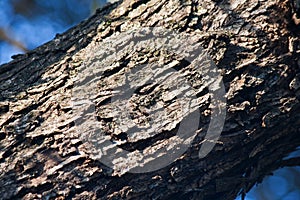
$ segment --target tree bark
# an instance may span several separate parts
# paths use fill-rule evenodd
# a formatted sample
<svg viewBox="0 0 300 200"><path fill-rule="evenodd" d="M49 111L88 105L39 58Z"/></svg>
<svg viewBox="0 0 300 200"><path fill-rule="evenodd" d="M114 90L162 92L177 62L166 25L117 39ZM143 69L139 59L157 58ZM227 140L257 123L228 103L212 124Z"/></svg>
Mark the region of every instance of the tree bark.
<svg viewBox="0 0 300 200"><path fill-rule="evenodd" d="M299 112L300 84L300 58L299 27L295 13L294 4L290 1L226 1L132 0L125 0L98 10L95 15L64 33L56 36L53 40L23 55L14 55L14 60L0 67L0 199L177 199L233 199L239 194L244 194L274 170L284 166L299 165L299 159L283 159L300 144L300 116ZM108 167L92 154L89 142L82 139L81 134L85 133L76 130L77 124L73 103L75 78L84 65L93 58L94 49L101 49L101 43L120 32L139 27L161 27L196 36L200 45L206 49L222 75L226 93L226 119L222 133L211 152L200 160L198 153L205 140L205 135L209 125L211 113L208 85L201 89L201 78L192 73L187 62L175 55L168 56L161 51L147 50L138 55L133 53L118 58L107 66L94 65L95 71L103 69L99 79L92 77L98 83L95 112L98 120L106 130L105 134L113 141L120 142L119 146L129 151L140 150L157 143L168 145L172 142L181 121L174 118L171 111L167 115L171 120L158 133L132 138L112 127L114 123L108 108L112 95L101 95L117 87L117 81L144 59L145 63L156 62L160 59L165 59L161 64L169 64L177 60L172 68L183 73L197 90L197 109L200 114L199 125L194 132L195 136L188 150L166 167L146 173L132 173ZM147 107L142 101L141 91L136 104L136 119L144 119L143 109ZM146 95L151 101L151 95L164 89L156 87L146 89ZM171 108L171 101L166 100L164 106ZM138 68L141 72L147 68Z"/></svg>

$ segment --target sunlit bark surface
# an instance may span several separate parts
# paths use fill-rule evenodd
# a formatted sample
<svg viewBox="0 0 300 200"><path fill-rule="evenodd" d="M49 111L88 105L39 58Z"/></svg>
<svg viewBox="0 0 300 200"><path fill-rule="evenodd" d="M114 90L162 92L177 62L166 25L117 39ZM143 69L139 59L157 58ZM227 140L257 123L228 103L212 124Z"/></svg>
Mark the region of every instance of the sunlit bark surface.
<svg viewBox="0 0 300 200"><path fill-rule="evenodd" d="M300 145L300 116L299 112L300 84L300 53L299 26L290 1L230 1L128 0L118 3L109 5L97 11L95 15L45 44L24 55L15 56L13 62L0 66L0 199L32 199L37 198L56 199L233 199L240 193L246 193L252 186L274 170L286 165L299 165L299 160L283 160L286 155ZM211 115L209 82L203 83L200 75L193 71L193 67L180 56L152 48L126 54L115 59L105 65L95 65L95 72L100 71L100 77L93 76L89 81L98 83L95 89L95 114L106 137L128 151L143 150L149 148L154 144L167 145L180 143L176 138L176 131L181 122L196 111L200 113L199 123L188 149L168 166L148 173L131 173L127 171L136 166L128 164L125 170L121 165L113 170L97 159L89 143L82 137L88 130L78 131L76 111L74 107L74 89L77 83L76 77L95 55L95 50L100 49L104 41L115 36L119 32L142 27L160 27L192 35L211 57L223 78L226 94L226 119L220 138L209 142L216 143L212 151L206 156L200 159L198 153L204 142ZM125 134L115 126L113 112L110 113L112 93L127 72L135 68L142 72L153 71L151 63L159 63L166 74L168 69L179 71L178 75L168 79L167 86L172 85L182 77L189 80L195 91L196 100L190 112L183 115L176 103L174 95L161 86L144 85L139 94L133 97L131 103L133 117L140 126L146 126L149 121L145 112L153 99L161 106L167 109L165 118L154 118L152 122L161 126L154 132L150 131L137 134ZM186 91L179 87L177 95ZM142 164L146 165L149 160L143 160ZM129 127L129 122L122 122ZM158 157L163 154L154 154Z"/></svg>

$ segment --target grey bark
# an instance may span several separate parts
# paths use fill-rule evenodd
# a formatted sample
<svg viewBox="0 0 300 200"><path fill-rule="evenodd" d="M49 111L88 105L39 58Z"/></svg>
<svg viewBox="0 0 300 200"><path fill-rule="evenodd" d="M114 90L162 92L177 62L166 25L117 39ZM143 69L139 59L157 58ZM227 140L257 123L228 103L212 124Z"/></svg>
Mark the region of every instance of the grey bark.
<svg viewBox="0 0 300 200"><path fill-rule="evenodd" d="M273 171L284 166L299 165L299 159L283 160L285 156L300 145L299 133L300 129L299 105L300 91L300 58L299 28L291 1L222 1L136 0L125 1L109 5L97 11L95 15L45 44L23 55L15 55L13 61L0 66L0 199L183 199L233 199L240 193L245 193ZM91 49L98 48L103 40L130 27L147 27L160 26L170 29L193 34L199 38L199 42L209 53L222 74L226 92L227 110L225 125L216 146L206 157L199 159L198 153L208 128L210 113L209 100L197 105L201 114L199 126L191 146L183 155L170 165L157 171L139 174L127 173L118 173L103 164L92 156L87 142L83 141L76 131L72 102L72 90L74 86L74 78L85 61L91 58ZM133 67L140 61L135 54L130 54L116 61L118 67L108 66L99 83L99 91L110 91L115 87L116 82L104 82L121 78L123 72ZM155 137L144 136L134 141L127 140L121 147L129 149L138 149L158 141L168 143L176 130L165 125L166 131L160 133ZM100 98L96 108L98 119L108 127L112 123L104 110L110 102ZM149 50L143 53L150 62L167 55ZM170 56L170 59L179 61L175 68L183 71L189 67L179 58ZM115 133L113 128L107 128L107 135L122 140L120 133ZM209 91L204 89L196 95L199 100L205 98ZM190 75L190 79L196 82L201 80ZM174 120L175 125L181 123Z"/></svg>

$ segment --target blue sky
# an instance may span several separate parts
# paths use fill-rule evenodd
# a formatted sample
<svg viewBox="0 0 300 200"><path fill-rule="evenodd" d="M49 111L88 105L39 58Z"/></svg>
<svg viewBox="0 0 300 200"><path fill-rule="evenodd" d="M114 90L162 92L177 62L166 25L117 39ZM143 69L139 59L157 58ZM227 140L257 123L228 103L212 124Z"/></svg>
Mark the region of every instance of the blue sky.
<svg viewBox="0 0 300 200"><path fill-rule="evenodd" d="M87 18L93 13L94 5L99 6L103 5L107 2L104 0L93 1L87 0L35 0L36 5L29 7L28 5L28 10L18 7L11 2L17 1L19 0L0 0L0 28L5 31L8 36L21 43L28 49L32 49L54 38L57 33L61 33L65 31L82 20ZM23 52L22 50L0 39L0 65L11 60L11 56ZM21 13L16 12L21 10Z"/></svg>

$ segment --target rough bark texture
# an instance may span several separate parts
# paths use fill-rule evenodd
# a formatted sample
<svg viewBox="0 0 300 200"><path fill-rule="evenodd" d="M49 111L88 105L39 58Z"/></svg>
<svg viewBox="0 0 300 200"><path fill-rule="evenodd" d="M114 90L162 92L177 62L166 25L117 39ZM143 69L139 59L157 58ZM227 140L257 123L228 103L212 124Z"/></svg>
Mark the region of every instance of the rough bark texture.
<svg viewBox="0 0 300 200"><path fill-rule="evenodd" d="M127 0L108 6L98 11L94 16L45 44L24 55L15 56L13 62L0 66L0 199L66 199L234 199L239 192L245 193L257 182L277 168L287 165L299 165L299 159L284 160L283 157L300 145L300 107L300 56L299 27L292 8L292 2L287 0L265 1L223 1L201 0L197 1L163 0ZM90 155L87 143L81 140L76 131L71 100L74 83L73 78L84 61L92 57L89 53L91 49L98 48L104 38L109 38L116 32L143 26L162 26L166 28L197 35L200 43L210 54L222 74L226 91L227 105L227 112L225 124L222 134L213 150L205 158L199 159L198 152L209 123L210 111L207 95L210 91L204 90L198 92L201 125L195 133L197 135L189 149L173 163L162 169L144 174L119 173L107 167ZM104 81L119 79L125 71L141 61L134 53L115 61L120 64L107 67L98 87L102 91L110 91L117 83ZM141 148L157 141L169 143L175 127L166 125L166 131L162 132L160 137L142 137L132 141L128 139L122 147L129 149ZM103 96L99 100L96 109L100 121L107 125L112 123L104 110L108 103ZM156 61L161 57L167 57L162 53L149 50L142 55L148 58L147 62ZM186 66L180 61L173 67L184 72ZM121 140L121 135L108 128L107 133ZM188 73L187 77L197 82L197 78ZM174 121L175 125L181 121Z"/></svg>

